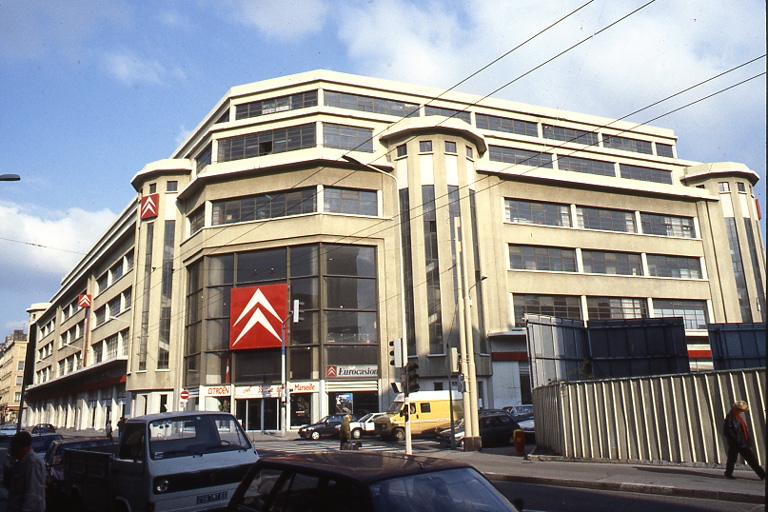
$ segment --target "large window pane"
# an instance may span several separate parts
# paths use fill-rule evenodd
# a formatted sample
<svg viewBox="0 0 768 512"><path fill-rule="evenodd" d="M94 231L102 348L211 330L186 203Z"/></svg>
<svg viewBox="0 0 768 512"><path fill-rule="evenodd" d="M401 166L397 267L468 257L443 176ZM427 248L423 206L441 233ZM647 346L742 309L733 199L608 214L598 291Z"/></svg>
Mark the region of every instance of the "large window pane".
<svg viewBox="0 0 768 512"><path fill-rule="evenodd" d="M515 294L513 299L515 320L517 326L523 326L525 323L524 318L525 314L531 314L551 316L562 318L581 319L580 297L574 296L550 295L539 295L533 294L521 295Z"/></svg>
<svg viewBox="0 0 768 512"><path fill-rule="evenodd" d="M378 342L376 313L374 312L325 311L328 330L326 342L349 344L375 344Z"/></svg>
<svg viewBox="0 0 768 512"><path fill-rule="evenodd" d="M643 275L642 268L641 255L634 253L623 253L599 251L582 250L582 260L585 273L594 273L620 275Z"/></svg>
<svg viewBox="0 0 768 512"><path fill-rule="evenodd" d="M326 245L324 248L324 256L326 260L326 273L330 275L341 275L367 277L375 277L375 262L374 258L375 254L373 247L367 247L340 245Z"/></svg>
<svg viewBox="0 0 768 512"><path fill-rule="evenodd" d="M340 309L376 309L375 279L340 278L328 277L325 280L325 289L326 293L325 302L327 308Z"/></svg>
<svg viewBox="0 0 768 512"><path fill-rule="evenodd" d="M280 248L241 253L237 253L237 281L238 285L261 283L279 280L284 282L287 274L286 261L286 248Z"/></svg>
<svg viewBox="0 0 768 512"><path fill-rule="evenodd" d="M533 224L568 227L571 227L571 222L570 207L565 204L527 201L516 199L505 199L505 208L506 220L512 223Z"/></svg>

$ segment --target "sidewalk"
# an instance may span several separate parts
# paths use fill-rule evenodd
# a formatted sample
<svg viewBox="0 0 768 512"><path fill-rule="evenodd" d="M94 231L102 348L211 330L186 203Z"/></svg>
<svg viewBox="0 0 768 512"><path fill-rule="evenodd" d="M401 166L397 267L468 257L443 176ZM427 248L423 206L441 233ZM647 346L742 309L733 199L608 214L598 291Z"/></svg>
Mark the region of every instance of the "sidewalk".
<svg viewBox="0 0 768 512"><path fill-rule="evenodd" d="M492 480L602 490L606 490L761 504L765 503L766 487L748 467L742 466L735 471L736 480L729 480L724 477L722 468L717 469L670 463L579 462L566 460L562 457L531 453L525 458L515 455L514 447L488 448L480 452L469 452L440 450L425 455L469 463ZM273 441L281 438L279 434L248 433L258 448L259 441ZM290 441L298 438L295 432L288 432L286 439ZM536 446L528 445L527 452L533 450Z"/></svg>

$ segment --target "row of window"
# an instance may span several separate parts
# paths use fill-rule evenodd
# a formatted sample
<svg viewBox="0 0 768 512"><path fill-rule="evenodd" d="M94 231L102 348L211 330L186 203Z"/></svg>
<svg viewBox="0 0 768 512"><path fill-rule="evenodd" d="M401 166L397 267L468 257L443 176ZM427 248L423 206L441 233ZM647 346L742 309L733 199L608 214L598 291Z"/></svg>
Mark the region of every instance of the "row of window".
<svg viewBox="0 0 768 512"><path fill-rule="evenodd" d="M505 203L505 220L510 223L543 225L565 227L577 227L583 229L648 234L673 237L696 238L694 218L643 212L639 212L639 232L636 212L632 211L587 207L556 203L512 199L506 198ZM571 219L575 212L576 219L575 226Z"/></svg>
<svg viewBox="0 0 768 512"><path fill-rule="evenodd" d="M521 326L525 324L525 314L544 315L583 321L584 317L581 307L581 296L523 294L515 294L513 298L514 313L516 325ZM648 300L644 298L604 297L586 296L587 315L590 320L626 319L647 318L649 314ZM666 317L683 317L685 329L706 329L708 321L706 301L692 300L664 299L652 298L653 316L657 318Z"/></svg>
<svg viewBox="0 0 768 512"><path fill-rule="evenodd" d="M647 141L621 136L603 134L602 139L597 132L542 124L539 136L539 123L530 121L477 113L475 115L477 128L515 134L594 146L601 144L607 148L652 155L655 144L657 156L673 158L672 145ZM363 95L331 91L324 91L324 106L404 117L418 117L420 113L420 104ZM236 105L235 116L237 120L255 117L272 113L318 106L318 90L313 90ZM450 108L425 105L425 116L437 115L457 118L471 125L471 112ZM229 120L228 110L217 122L224 122Z"/></svg>
<svg viewBox="0 0 768 512"><path fill-rule="evenodd" d="M84 325L86 321L82 320L61 334L60 339L60 343L59 348L63 347L72 343L84 335Z"/></svg>
<svg viewBox="0 0 768 512"><path fill-rule="evenodd" d="M378 205L377 192L373 191L328 187L319 189L315 186L302 189L274 192L212 202L212 226L277 218L318 212L317 199L322 197L323 213L333 213L374 216L378 215ZM190 215L190 234L195 233L204 226L204 208L201 207Z"/></svg>
<svg viewBox="0 0 768 512"><path fill-rule="evenodd" d="M700 258L691 257L651 254L646 254L647 272L643 271L641 254L635 253L580 250L583 273L592 273L616 275L627 275L678 278L685 279L703 279ZM578 272L578 253L576 249L553 247L509 244L510 268L514 270L528 270L574 272Z"/></svg>
<svg viewBox="0 0 768 512"><path fill-rule="evenodd" d="M559 170L615 177L617 176L616 163L579 157L559 156L548 153L501 146L489 145L489 160L518 165L524 165L533 167L554 169L556 163ZM627 179L667 184L672 184L672 175L671 171L625 164L618 164L618 176Z"/></svg>
<svg viewBox="0 0 768 512"><path fill-rule="evenodd" d="M96 283L96 293L97 295L102 293L113 284L119 280L124 274L132 270L134 263L134 256L133 249L117 261L110 269L97 278Z"/></svg>
<svg viewBox="0 0 768 512"><path fill-rule="evenodd" d="M130 308L132 303L132 288L128 288L116 296L107 303L94 311L95 325L100 326L108 320L116 316Z"/></svg>

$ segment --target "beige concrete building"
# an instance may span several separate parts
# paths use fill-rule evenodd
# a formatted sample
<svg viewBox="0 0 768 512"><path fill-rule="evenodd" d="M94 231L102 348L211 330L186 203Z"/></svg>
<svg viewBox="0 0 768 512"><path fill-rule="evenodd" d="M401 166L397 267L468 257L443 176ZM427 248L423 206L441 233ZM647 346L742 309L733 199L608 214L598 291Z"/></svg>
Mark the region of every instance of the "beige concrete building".
<svg viewBox="0 0 768 512"><path fill-rule="evenodd" d="M18 419L25 365L27 346L27 335L21 330L15 330L12 335L6 336L5 341L0 348L0 413L1 423L13 423Z"/></svg>
<svg viewBox="0 0 768 512"><path fill-rule="evenodd" d="M230 410L251 430L280 428L282 395L289 428L347 406L358 412L387 407L399 372L389 364L389 340L405 337L411 361L419 361L422 389L448 389L450 348L458 346L463 331L473 339L480 405L496 407L530 401L524 319L526 312L581 319L683 316L693 368L710 368L706 324L764 321L765 265L753 188L759 175L739 163L702 163L678 157L675 134L670 130L523 104L326 71L315 71L231 88L169 159L150 163L131 180L138 195L82 261L64 279L51 304L30 329L37 329L36 379L28 394L33 420L70 426L102 428L108 418L184 408ZM78 307L80 296L90 297L90 307Z"/></svg>

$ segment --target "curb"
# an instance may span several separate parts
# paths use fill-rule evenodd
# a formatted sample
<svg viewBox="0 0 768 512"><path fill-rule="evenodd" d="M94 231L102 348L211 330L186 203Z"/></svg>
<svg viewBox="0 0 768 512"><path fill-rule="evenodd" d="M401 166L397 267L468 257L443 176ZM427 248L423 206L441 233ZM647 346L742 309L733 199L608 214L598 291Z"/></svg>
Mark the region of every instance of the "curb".
<svg viewBox="0 0 768 512"><path fill-rule="evenodd" d="M516 476L486 471L485 476L492 481L513 482L533 484L613 491L629 492L645 494L714 500L730 501L742 503L764 504L765 500L764 496L745 493L716 490L697 490L668 486L628 483L590 481L561 479L530 476Z"/></svg>

